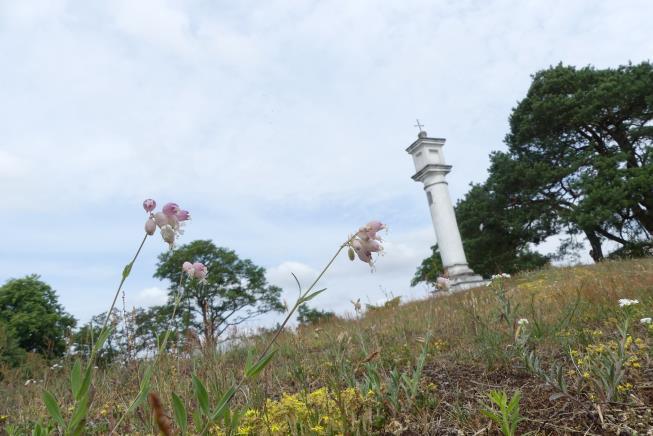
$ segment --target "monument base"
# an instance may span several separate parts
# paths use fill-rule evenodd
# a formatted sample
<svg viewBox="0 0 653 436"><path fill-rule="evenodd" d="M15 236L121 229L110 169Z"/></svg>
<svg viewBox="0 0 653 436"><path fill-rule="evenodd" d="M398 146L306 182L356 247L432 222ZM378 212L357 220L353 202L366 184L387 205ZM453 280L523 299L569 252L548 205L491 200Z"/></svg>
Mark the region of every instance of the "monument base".
<svg viewBox="0 0 653 436"><path fill-rule="evenodd" d="M489 282L488 280L484 280L481 276L477 274L465 264L456 264L447 267L449 282L449 292L453 293L462 291L477 287L486 286Z"/></svg>
<svg viewBox="0 0 653 436"><path fill-rule="evenodd" d="M480 275L472 273L473 274L467 274L449 277L449 292L452 293L458 292L478 287L486 286L490 281L483 279Z"/></svg>

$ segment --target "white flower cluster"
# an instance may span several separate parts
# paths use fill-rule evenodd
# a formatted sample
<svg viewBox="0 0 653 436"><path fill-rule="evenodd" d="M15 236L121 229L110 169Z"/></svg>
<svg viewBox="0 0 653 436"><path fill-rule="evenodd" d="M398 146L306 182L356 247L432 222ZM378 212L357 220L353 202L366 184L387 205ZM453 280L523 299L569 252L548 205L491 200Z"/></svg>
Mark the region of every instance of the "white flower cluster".
<svg viewBox="0 0 653 436"><path fill-rule="evenodd" d="M502 279L506 278L510 278L511 277L510 274L504 273L499 273L501 274L496 274L491 276L491 280Z"/></svg>
<svg viewBox="0 0 653 436"><path fill-rule="evenodd" d="M63 368L63 365L56 363L49 368L52 370L54 370Z"/></svg>
<svg viewBox="0 0 653 436"><path fill-rule="evenodd" d="M523 326L529 323L528 319L524 318L522 318L518 320L517 323L519 326Z"/></svg>
<svg viewBox="0 0 653 436"><path fill-rule="evenodd" d="M644 325L650 325L652 322L652 318L650 317L640 318L640 323Z"/></svg>
<svg viewBox="0 0 653 436"><path fill-rule="evenodd" d="M625 307L637 304L639 304L639 300L633 299L629 299L623 298L625 299L619 299L619 301L618 302L620 307Z"/></svg>

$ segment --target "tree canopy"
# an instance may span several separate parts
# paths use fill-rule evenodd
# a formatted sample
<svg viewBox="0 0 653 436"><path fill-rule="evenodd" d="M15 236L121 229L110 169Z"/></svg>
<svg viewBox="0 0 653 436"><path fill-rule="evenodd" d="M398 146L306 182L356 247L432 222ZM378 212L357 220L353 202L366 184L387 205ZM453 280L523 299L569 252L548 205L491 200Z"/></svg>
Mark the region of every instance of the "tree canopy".
<svg viewBox="0 0 653 436"><path fill-rule="evenodd" d="M62 355L66 349L65 336L74 327L76 322L72 315L65 312L59 303L55 291L37 275L31 275L23 278L8 280L0 289L0 322L4 325L3 329L6 343L13 348L17 345L25 351L39 353L47 357L53 357Z"/></svg>
<svg viewBox="0 0 653 436"><path fill-rule="evenodd" d="M645 62L638 65L628 65L613 69L578 68L560 65L536 73L526 96L514 109L510 117L510 131L505 140L510 150L502 158L510 161L510 167L517 172L520 183L513 188L522 206L542 213L533 220L550 220L550 228L560 227L572 233L584 233L592 247L592 257L597 261L604 257L602 242L607 239L622 245L626 245L650 238L653 233L653 65Z"/></svg>
<svg viewBox="0 0 653 436"><path fill-rule="evenodd" d="M197 240L160 255L155 277L169 280L169 296L173 299L179 289L179 284L182 278L182 264L186 261L202 263L209 269L205 284L195 279L187 279L184 284L180 314L188 325L197 328L202 334L207 343L214 344L216 339L229 327L240 324L251 318L270 311L284 311L284 306L280 300L281 291L279 287L268 285L265 276L265 269L254 264L251 260L239 258L233 250L215 246L211 240Z"/></svg>

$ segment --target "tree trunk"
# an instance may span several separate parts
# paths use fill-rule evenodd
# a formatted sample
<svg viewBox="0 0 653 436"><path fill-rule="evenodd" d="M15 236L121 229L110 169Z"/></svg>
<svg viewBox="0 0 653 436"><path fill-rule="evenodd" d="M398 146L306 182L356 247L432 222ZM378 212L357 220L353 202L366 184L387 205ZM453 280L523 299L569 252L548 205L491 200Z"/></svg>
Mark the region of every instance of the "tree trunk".
<svg viewBox="0 0 653 436"><path fill-rule="evenodd" d="M604 259L600 237L592 230L583 230L591 246L591 249L589 253L593 260L598 263Z"/></svg>

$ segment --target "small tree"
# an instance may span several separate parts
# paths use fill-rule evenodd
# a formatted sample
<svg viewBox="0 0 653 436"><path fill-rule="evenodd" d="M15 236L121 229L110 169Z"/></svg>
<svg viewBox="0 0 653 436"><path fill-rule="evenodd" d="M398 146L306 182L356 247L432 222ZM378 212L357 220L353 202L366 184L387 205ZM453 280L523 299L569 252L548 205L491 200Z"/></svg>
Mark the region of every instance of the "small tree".
<svg viewBox="0 0 653 436"><path fill-rule="evenodd" d="M305 303L298 307L298 320L301 325L312 325L335 318L335 314L332 312L321 310L315 308L311 308Z"/></svg>
<svg viewBox="0 0 653 436"><path fill-rule="evenodd" d="M173 251L168 251L160 255L155 277L168 280L170 284L169 293L172 298L178 292L182 272L181 268L184 261L201 262L208 267L208 275L204 284L196 280L187 280L184 285L180 315L188 325L197 328L202 334L207 345L212 346L220 335L229 327L240 324L258 315L272 311L284 311L284 306L280 300L281 291L279 287L268 285L265 276L265 269L255 265L248 259L242 260L231 250L215 246L211 240L198 240L182 246Z"/></svg>
<svg viewBox="0 0 653 436"><path fill-rule="evenodd" d="M66 349L65 336L76 323L72 315L65 312L60 304L54 291L49 285L40 280L39 275L31 275L18 279L9 279L0 289L0 319L12 333L19 346L26 351L39 353L47 357L53 357L62 355Z"/></svg>

